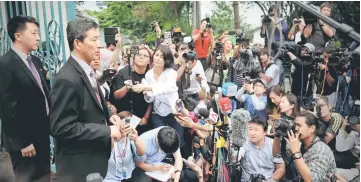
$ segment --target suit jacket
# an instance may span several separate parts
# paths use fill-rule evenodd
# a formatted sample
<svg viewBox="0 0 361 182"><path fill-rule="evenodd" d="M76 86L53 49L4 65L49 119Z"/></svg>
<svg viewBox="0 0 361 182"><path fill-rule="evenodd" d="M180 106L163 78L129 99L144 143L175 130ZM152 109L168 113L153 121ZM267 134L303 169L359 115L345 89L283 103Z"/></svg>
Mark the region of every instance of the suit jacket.
<svg viewBox="0 0 361 182"><path fill-rule="evenodd" d="M20 152L21 149L33 144L37 153L37 154L50 156L49 150L50 144L49 136L50 132L49 125L49 117L46 112L45 98L48 99L49 93L49 87L46 82L42 69L41 61L36 56L31 56L33 63L39 74L46 97L45 97L36 80L27 66L17 53L11 48L7 53L0 57L0 116L4 130L4 140L5 148L10 154L15 151ZM49 157L46 157L47 162L50 168ZM49 107L50 109L50 100L48 100Z"/></svg>
<svg viewBox="0 0 361 182"><path fill-rule="evenodd" d="M107 162L109 158L111 149L110 144L110 128L106 124L110 125L109 120L109 112L105 101L101 92L99 92L101 99L101 106L96 97L95 91L92 87L90 82L84 70L73 57L70 57L55 77L54 84L50 96L53 107L50 113L51 134L54 138L56 158L57 174L57 181L85 181L86 177L89 173L99 172L102 176L106 176L107 166ZM100 91L99 85L98 90Z"/></svg>

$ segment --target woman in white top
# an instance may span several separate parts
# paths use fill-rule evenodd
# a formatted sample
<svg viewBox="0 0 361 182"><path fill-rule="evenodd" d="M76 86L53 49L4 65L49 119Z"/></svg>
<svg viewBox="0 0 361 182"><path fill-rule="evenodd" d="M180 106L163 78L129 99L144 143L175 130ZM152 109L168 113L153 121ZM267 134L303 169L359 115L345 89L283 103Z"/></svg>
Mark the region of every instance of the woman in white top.
<svg viewBox="0 0 361 182"><path fill-rule="evenodd" d="M296 43L301 42L301 36L303 32L303 30L305 27L306 26L303 18L299 18L301 19L294 19L293 21L293 25L290 31L289 30L288 39L290 40L294 40L295 42Z"/></svg>
<svg viewBox="0 0 361 182"><path fill-rule="evenodd" d="M153 56L153 68L146 73L144 82L141 84L135 85L131 88L135 92L144 92L145 100L149 103L153 102L153 110L151 118L154 128L168 125L173 128L178 132L180 139L180 147L184 146L184 130L182 126L176 121L174 117L176 101L179 99L178 92L178 88L176 84L177 75L176 71L172 69L174 62L174 58L172 53L169 47L164 45L160 45L156 50Z"/></svg>

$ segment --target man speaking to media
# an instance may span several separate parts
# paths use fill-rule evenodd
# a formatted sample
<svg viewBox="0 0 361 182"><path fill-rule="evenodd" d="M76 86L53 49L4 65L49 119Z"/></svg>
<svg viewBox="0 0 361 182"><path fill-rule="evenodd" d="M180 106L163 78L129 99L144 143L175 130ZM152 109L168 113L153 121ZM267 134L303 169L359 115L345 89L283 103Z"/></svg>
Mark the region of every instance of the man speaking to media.
<svg viewBox="0 0 361 182"><path fill-rule="evenodd" d="M99 173L105 177L111 149L111 137L118 141L121 136L118 126L108 126L120 121L119 117L114 115L109 120L109 111L96 80L94 72L90 66L90 62L99 59L100 47L98 24L92 20L84 18L77 18L68 23L67 30L67 38L71 52L71 56L58 73L55 78L54 85L51 92L51 102L53 106L50 115L51 134L55 139L55 149L57 169L57 181L76 182L85 181L87 175L91 173Z"/></svg>

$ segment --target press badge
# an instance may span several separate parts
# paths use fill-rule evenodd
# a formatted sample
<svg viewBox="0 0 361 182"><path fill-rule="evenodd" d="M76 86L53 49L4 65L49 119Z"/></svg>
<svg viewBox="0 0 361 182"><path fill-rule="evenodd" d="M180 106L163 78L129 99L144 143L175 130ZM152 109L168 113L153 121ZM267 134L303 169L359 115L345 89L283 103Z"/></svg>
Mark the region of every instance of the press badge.
<svg viewBox="0 0 361 182"><path fill-rule="evenodd" d="M126 174L127 170L125 167L122 167L121 170L122 177L125 179L126 178Z"/></svg>

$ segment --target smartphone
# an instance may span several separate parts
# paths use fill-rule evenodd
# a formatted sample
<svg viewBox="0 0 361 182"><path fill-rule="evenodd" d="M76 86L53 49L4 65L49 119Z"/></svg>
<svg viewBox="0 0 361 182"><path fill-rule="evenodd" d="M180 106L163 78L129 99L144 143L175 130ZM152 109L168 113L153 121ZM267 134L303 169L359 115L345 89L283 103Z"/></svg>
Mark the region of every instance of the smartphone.
<svg viewBox="0 0 361 182"><path fill-rule="evenodd" d="M181 98L180 100L179 98L176 102L176 108L177 112L182 112L183 106Z"/></svg>
<svg viewBox="0 0 361 182"><path fill-rule="evenodd" d="M107 72L111 75L114 75L115 74L117 70L112 68L109 68L104 71Z"/></svg>
<svg viewBox="0 0 361 182"><path fill-rule="evenodd" d="M125 83L123 84L130 86L132 86L133 85L131 80L127 80L123 82Z"/></svg>
<svg viewBox="0 0 361 182"><path fill-rule="evenodd" d="M126 119L125 117L125 125L130 125L131 117L127 117Z"/></svg>

